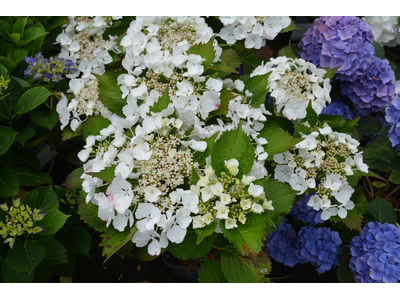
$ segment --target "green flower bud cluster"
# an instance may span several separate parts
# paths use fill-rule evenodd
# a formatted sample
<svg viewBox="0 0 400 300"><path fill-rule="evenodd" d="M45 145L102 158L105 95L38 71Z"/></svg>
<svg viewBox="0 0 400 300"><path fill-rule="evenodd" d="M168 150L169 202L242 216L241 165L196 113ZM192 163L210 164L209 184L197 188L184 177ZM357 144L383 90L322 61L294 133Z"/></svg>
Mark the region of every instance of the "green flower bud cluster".
<svg viewBox="0 0 400 300"><path fill-rule="evenodd" d="M16 199L18 200L13 200L13 204L10 208L6 203L0 205L0 207L3 211L7 212L5 224L0 220L0 236L5 239L4 243L8 243L12 249L14 244L17 236L21 236L25 233L30 234L35 234L43 230L40 226L34 226L34 222L42 220L46 213L42 213L39 209L34 208L33 210L27 205L21 204L20 198Z"/></svg>
<svg viewBox="0 0 400 300"><path fill-rule="evenodd" d="M60 197L60 202L72 209L73 209L78 206L79 203L77 199L76 200L78 193L77 191L67 191L65 197L65 199L61 198Z"/></svg>
<svg viewBox="0 0 400 300"><path fill-rule="evenodd" d="M7 90L9 82L10 82L10 79L6 80L5 79L3 75L1 75L0 78L0 95L4 94L3 93L3 90Z"/></svg>

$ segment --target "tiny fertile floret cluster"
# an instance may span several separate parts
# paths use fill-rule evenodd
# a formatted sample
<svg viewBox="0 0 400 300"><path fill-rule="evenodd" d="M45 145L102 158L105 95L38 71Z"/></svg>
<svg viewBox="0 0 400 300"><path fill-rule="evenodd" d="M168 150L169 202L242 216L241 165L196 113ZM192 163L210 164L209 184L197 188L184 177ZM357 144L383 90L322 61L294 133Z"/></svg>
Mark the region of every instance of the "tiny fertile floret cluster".
<svg viewBox="0 0 400 300"><path fill-rule="evenodd" d="M320 114L322 110L331 100L329 95L331 88L328 78L323 77L326 73L324 69L319 69L314 65L302 59L297 59L288 58L283 56L272 58L268 62L257 67L249 76L262 75L271 72L268 78L268 87L271 97L274 98L278 112L281 112L286 118L295 120L306 117L306 109L310 100L315 113Z"/></svg>
<svg viewBox="0 0 400 300"><path fill-rule="evenodd" d="M252 182L257 178L253 176L243 176L242 180L235 177L239 171L239 162L235 159L225 160L225 165L229 171L229 174L222 172L218 178L212 168L209 164L204 171L204 175L201 176L196 186L192 186L192 189L197 191L199 195L199 209L200 215L193 217L193 228L202 228L214 221L214 219L221 220L225 220L224 224L226 229L232 229L237 227L239 222L245 225L247 218L247 214L252 212L260 214L267 210L273 210L272 202L266 199L263 187Z"/></svg>
<svg viewBox="0 0 400 300"><path fill-rule="evenodd" d="M332 128L328 125L313 131L307 135L301 134L305 139L296 145L295 149L274 155L274 160L278 163L275 169L275 178L283 182L288 182L290 186L301 194L305 193L309 189L315 189L316 194L311 196L307 204L317 210L322 210L321 219L326 221L332 216L338 216L343 219L347 217L347 210L354 209L354 204L350 199L354 191L347 181L347 176L352 175L355 169L367 173L369 168L363 161L362 152L356 152L359 142L347 134L332 131Z"/></svg>
<svg viewBox="0 0 400 300"><path fill-rule="evenodd" d="M16 238L24 234L30 235L31 234L35 234L43 230L40 226L35 226L35 222L43 219L46 213L42 213L39 209L34 208L33 210L27 205L21 204L21 199L19 198L14 200L12 206L8 207L7 203L0 205L0 208L7 213L5 218L5 222L0 221L0 236L5 240L4 243L9 243L10 248L14 248L13 247Z"/></svg>

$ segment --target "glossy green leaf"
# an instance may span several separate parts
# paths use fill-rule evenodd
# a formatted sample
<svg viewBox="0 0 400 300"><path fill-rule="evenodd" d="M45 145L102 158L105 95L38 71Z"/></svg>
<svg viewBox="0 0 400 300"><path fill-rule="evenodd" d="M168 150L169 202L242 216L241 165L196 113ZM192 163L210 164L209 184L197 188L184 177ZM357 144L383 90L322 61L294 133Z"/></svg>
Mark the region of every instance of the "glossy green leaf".
<svg viewBox="0 0 400 300"><path fill-rule="evenodd" d="M45 212L52 210L57 210L59 207L59 201L58 197L56 193L50 185L45 187L40 187L28 193L23 199L22 203L27 205L31 207L32 209L35 208L39 209Z"/></svg>
<svg viewBox="0 0 400 300"><path fill-rule="evenodd" d="M3 197L11 197L19 193L19 182L18 177L14 168L10 167L5 167L0 170L0 195Z"/></svg>
<svg viewBox="0 0 400 300"><path fill-rule="evenodd" d="M198 279L200 283L226 283L228 282L224 275L222 271L221 262L219 261L211 260L207 257L205 257L203 262L201 266L201 270L198 272L199 276L199 279Z"/></svg>
<svg viewBox="0 0 400 300"><path fill-rule="evenodd" d="M76 226L65 226L60 230L59 237L60 241L67 250L71 253L78 255L84 255L89 257L89 253L91 248L91 237L89 233L83 228Z"/></svg>
<svg viewBox="0 0 400 300"><path fill-rule="evenodd" d="M205 141L207 143L207 147L204 152L197 151L193 153L193 161L199 163L201 166L204 162L205 163L206 158L212 153L213 146L216 138L218 134L218 132L208 138L202 139L201 140L201 141Z"/></svg>
<svg viewBox="0 0 400 300"><path fill-rule="evenodd" d="M39 27L32 27L28 29L27 29L24 34L23 39L29 41L34 40L42 36L46 35L46 31Z"/></svg>
<svg viewBox="0 0 400 300"><path fill-rule="evenodd" d="M91 175L99 178L106 182L110 183L114 180L115 176L115 171L116 165L113 165L109 167L105 167L105 169L99 172L93 173L91 173Z"/></svg>
<svg viewBox="0 0 400 300"><path fill-rule="evenodd" d="M28 283L32 282L35 273L34 270L30 272L24 271L18 271L13 268L10 264L7 258L6 258L3 264L2 268L2 272L3 278L5 283Z"/></svg>
<svg viewBox="0 0 400 300"><path fill-rule="evenodd" d="M92 202L86 203L85 201L81 201L78 208L78 213L83 221L96 231L101 232L105 231L107 227L106 226L106 222L101 220L98 216L98 205L93 204Z"/></svg>
<svg viewBox="0 0 400 300"><path fill-rule="evenodd" d="M57 240L55 240L51 238L41 241L41 242L45 247L46 252L44 257L43 262L52 265L56 265L63 264L68 262L67 255L67 249Z"/></svg>
<svg viewBox="0 0 400 300"><path fill-rule="evenodd" d="M52 182L52 178L49 174L45 172L37 171L30 167L25 165L22 165L14 167L16 172L21 186L36 186L40 185L44 183L50 183Z"/></svg>
<svg viewBox="0 0 400 300"><path fill-rule="evenodd" d="M90 135L99 135L101 130L106 128L112 123L107 119L106 119L100 115L92 115L94 116L89 116L87 120L81 125L83 128L83 134L85 139Z"/></svg>
<svg viewBox="0 0 400 300"><path fill-rule="evenodd" d="M18 132L15 138L15 141L20 143L23 147L25 143L25 142L30 139L35 135L35 131L31 128L30 127L26 127Z"/></svg>
<svg viewBox="0 0 400 300"><path fill-rule="evenodd" d="M30 115L32 119L36 124L49 130L52 130L59 120L59 116L56 110L54 109L48 112L47 112L36 110L31 111Z"/></svg>
<svg viewBox="0 0 400 300"><path fill-rule="evenodd" d="M127 228L121 232L111 226L106 228L105 233L101 234L102 240L99 246L103 247L103 256L106 256L104 263L114 254L126 244L126 243L131 242L132 237L136 233L137 229L135 226L131 228Z"/></svg>
<svg viewBox="0 0 400 300"><path fill-rule="evenodd" d="M36 234L40 235L49 235L54 234L64 225L66 220L69 216L64 214L56 209L52 209L52 210L47 211L47 213L41 221L37 221L35 224L43 229L44 230Z"/></svg>
<svg viewBox="0 0 400 300"><path fill-rule="evenodd" d="M186 51L187 55L193 54L197 54L201 56L201 57L206 59L201 63L204 67L204 71L205 71L209 68L213 61L215 57L215 52L213 44L215 36L213 36L207 43L203 43L197 44L192 46Z"/></svg>
<svg viewBox="0 0 400 300"><path fill-rule="evenodd" d="M15 131L8 127L4 126L0 126L0 156L7 152L10 147L14 141L14 140L16 136L17 135Z"/></svg>
<svg viewBox="0 0 400 300"><path fill-rule="evenodd" d="M27 22L28 17L26 17L18 20L14 23L13 30L14 33L18 33L22 36L24 32L25 27Z"/></svg>
<svg viewBox="0 0 400 300"><path fill-rule="evenodd" d="M32 240L28 240L21 243L16 243L13 248L8 252L7 257L8 262L13 269L17 271L27 272L31 272L43 259L45 254L45 246L37 241Z"/></svg>
<svg viewBox="0 0 400 300"><path fill-rule="evenodd" d="M217 223L218 222L214 221L202 228L196 228L195 230L197 234L197 241L196 243L198 244L205 238L213 234L215 231L217 227Z"/></svg>
<svg viewBox="0 0 400 300"><path fill-rule="evenodd" d="M172 103L169 96L169 91L168 86L160 97L153 105L149 110L155 113L158 113L162 111L167 108L168 108L169 104Z"/></svg>
<svg viewBox="0 0 400 300"><path fill-rule="evenodd" d="M368 208L367 215L367 222L376 221L382 223L388 223L393 224L395 225L397 221L396 212L390 203L385 200L380 198L377 198L371 202Z"/></svg>
<svg viewBox="0 0 400 300"><path fill-rule="evenodd" d="M16 114L20 114L25 113L33 109L45 101L48 97L52 95L52 94L47 88L43 87L35 87L31 89L30 89L23 94L18 103L16 106L15 111Z"/></svg>
<svg viewBox="0 0 400 300"><path fill-rule="evenodd" d="M82 188L82 185L83 179L80 178L83 173L83 167L80 167L71 172L67 177L65 183L64 181L63 186L72 191L73 190L77 190Z"/></svg>
<svg viewBox="0 0 400 300"><path fill-rule="evenodd" d="M97 77L99 85L98 87L99 95L100 95L99 99L104 105L107 109L121 117L125 117L121 109L126 105L126 100L122 98L122 92L119 87L117 83L117 77L121 74L118 72L109 72Z"/></svg>

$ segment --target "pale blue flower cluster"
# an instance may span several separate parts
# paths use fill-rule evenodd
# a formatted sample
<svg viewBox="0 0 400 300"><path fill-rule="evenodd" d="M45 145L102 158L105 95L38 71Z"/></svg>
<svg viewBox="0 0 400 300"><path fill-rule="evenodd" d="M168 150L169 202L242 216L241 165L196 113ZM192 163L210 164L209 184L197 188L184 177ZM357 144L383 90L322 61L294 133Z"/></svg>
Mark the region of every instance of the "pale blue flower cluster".
<svg viewBox="0 0 400 300"><path fill-rule="evenodd" d="M325 67L334 68L339 67L334 78L341 81L341 91L343 95L351 99L355 107L370 112L377 112L387 106L392 100L394 96L395 86L395 78L394 73L387 60L383 60L375 56L375 50L373 46L373 36L370 25L355 17L344 16L346 17L321 17L315 20L298 45L302 49L301 56L302 58L313 63L318 67Z"/></svg>
<svg viewBox="0 0 400 300"><path fill-rule="evenodd" d="M267 247L268 255L275 260L282 263L287 266L293 267L296 263L310 263L315 266L317 271L322 273L329 270L334 266L338 266L338 255L340 248L342 242L338 233L327 227L322 227L318 228L313 226L305 226L301 228L297 235L285 218L274 233L267 237Z"/></svg>
<svg viewBox="0 0 400 300"><path fill-rule="evenodd" d="M73 61L58 57L51 57L48 59L43 57L41 53L35 54L35 58L29 56L25 57L25 60L28 65L27 69L24 72L25 78L33 75L33 79L41 79L46 82L51 82L49 81L57 82L60 80L66 79L63 76L77 72L76 64Z"/></svg>
<svg viewBox="0 0 400 300"><path fill-rule="evenodd" d="M311 226L302 227L298 233L298 235L300 246L300 255L309 262L316 267L316 270L321 273L330 270L334 266L338 266L338 257L340 246L342 242L338 233L339 232L334 231L327 227L322 227L318 228Z"/></svg>
<svg viewBox="0 0 400 300"><path fill-rule="evenodd" d="M400 94L398 94L396 99L385 109L385 119L389 126L390 126L388 134L388 137L391 142L393 147L397 149L395 150L400 150Z"/></svg>
<svg viewBox="0 0 400 300"><path fill-rule="evenodd" d="M392 224L375 222L371 222L364 226L362 234L355 236L349 244L351 257L349 264L350 268L354 275L354 281L362 283L397 283L400 279L400 229Z"/></svg>
<svg viewBox="0 0 400 300"><path fill-rule="evenodd" d="M321 221L321 216L322 210L317 211L312 207L311 207L307 204L310 199L311 196L315 194L314 192L313 192L303 197L294 205L289 213L291 215L296 219L308 224L312 225L316 225L319 223L323 223L322 219Z"/></svg>

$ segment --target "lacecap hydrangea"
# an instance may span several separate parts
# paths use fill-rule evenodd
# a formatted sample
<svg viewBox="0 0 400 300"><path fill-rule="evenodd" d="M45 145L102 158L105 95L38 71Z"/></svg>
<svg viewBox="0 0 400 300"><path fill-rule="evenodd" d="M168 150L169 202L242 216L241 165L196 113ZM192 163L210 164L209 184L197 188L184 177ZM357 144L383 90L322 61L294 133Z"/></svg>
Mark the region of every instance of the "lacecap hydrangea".
<svg viewBox="0 0 400 300"><path fill-rule="evenodd" d="M399 27L398 20L398 16L366 16L361 19L372 26L372 32L374 36L374 40L381 45L386 46L393 47L400 43Z"/></svg>
<svg viewBox="0 0 400 300"><path fill-rule="evenodd" d="M400 279L400 229L392 224L375 222L370 222L364 226L363 233L354 237L349 244L351 256L349 266L354 275L354 281L361 283L397 283Z"/></svg>
<svg viewBox="0 0 400 300"><path fill-rule="evenodd" d="M398 94L395 100L391 103L389 105L385 110L385 119L388 123L390 127L389 128L388 137L391 142L393 147L397 149L395 150L400 150L400 94Z"/></svg>
<svg viewBox="0 0 400 300"><path fill-rule="evenodd" d="M318 228L311 226L302 227L298 233L300 248L300 253L302 257L315 266L317 271L323 273L329 270L334 266L338 266L338 255L342 241L341 240L338 232L334 231L327 227L322 227Z"/></svg>

